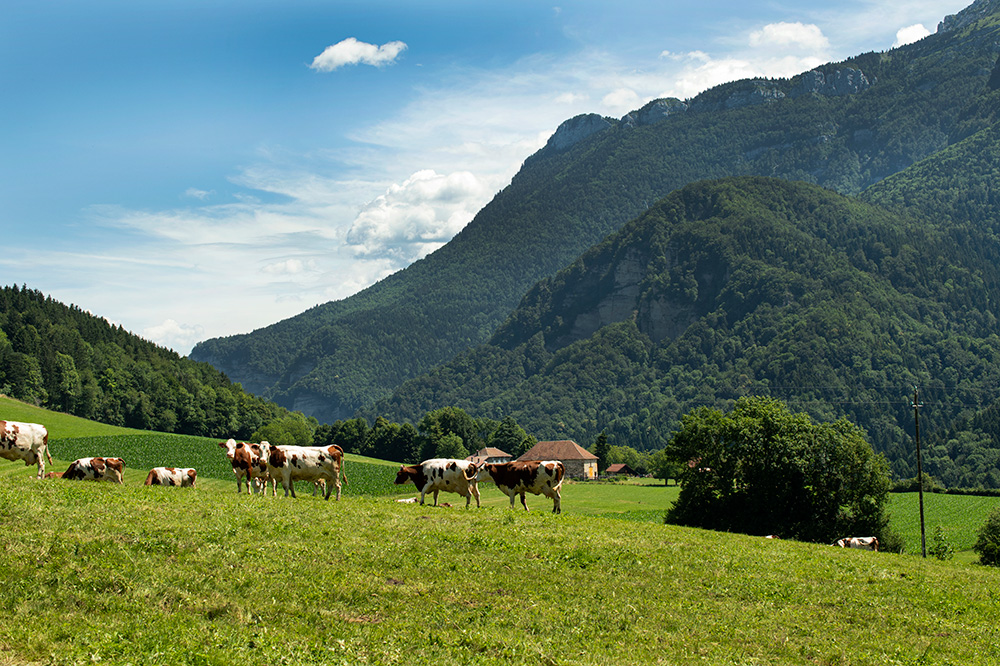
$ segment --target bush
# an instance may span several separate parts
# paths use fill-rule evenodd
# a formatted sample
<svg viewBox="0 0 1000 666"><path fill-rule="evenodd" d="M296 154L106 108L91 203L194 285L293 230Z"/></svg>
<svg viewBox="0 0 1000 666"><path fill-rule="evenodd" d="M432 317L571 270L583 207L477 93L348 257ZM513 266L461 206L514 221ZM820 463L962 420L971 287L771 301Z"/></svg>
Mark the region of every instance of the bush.
<svg viewBox="0 0 1000 666"><path fill-rule="evenodd" d="M931 539L931 544L928 548L928 553L937 559L943 561L952 559L954 555L954 548L947 539L942 526L938 525Z"/></svg>
<svg viewBox="0 0 1000 666"><path fill-rule="evenodd" d="M978 533L978 537L973 549L980 557L980 563L989 566L1000 566L1000 507L992 511Z"/></svg>

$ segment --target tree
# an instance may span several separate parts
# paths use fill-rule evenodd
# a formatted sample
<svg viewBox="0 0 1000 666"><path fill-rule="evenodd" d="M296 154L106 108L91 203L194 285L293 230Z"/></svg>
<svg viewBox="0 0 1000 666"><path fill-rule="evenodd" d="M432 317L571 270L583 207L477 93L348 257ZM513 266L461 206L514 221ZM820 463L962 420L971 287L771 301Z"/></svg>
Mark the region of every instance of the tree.
<svg viewBox="0 0 1000 666"><path fill-rule="evenodd" d="M605 432L601 432L598 436L590 452L597 456L598 474L606 470L608 465L608 458L609 448L607 436Z"/></svg>
<svg viewBox="0 0 1000 666"><path fill-rule="evenodd" d="M537 442L524 431L511 416L506 416L492 433L487 445L500 449L516 458L531 448Z"/></svg>
<svg viewBox="0 0 1000 666"><path fill-rule="evenodd" d="M670 479L679 479L684 465L672 460L665 449L660 449L652 454L649 459L649 468L655 478L664 480L665 486Z"/></svg>
<svg viewBox="0 0 1000 666"><path fill-rule="evenodd" d="M980 563L989 566L1000 566L1000 507L990 513L986 521L979 531L976 543L974 544L973 549L980 557Z"/></svg>
<svg viewBox="0 0 1000 666"><path fill-rule="evenodd" d="M775 534L807 541L829 542L847 534L872 534L881 538L887 534L888 519L886 513L890 483L886 459L875 454L861 429L843 419L830 423L816 423L805 413L791 413L782 402L768 398L740 398L730 413L703 407L684 416L681 426L666 449L669 459L684 466L680 479L682 488L679 498L667 513L667 522L713 529L754 534Z"/></svg>
<svg viewBox="0 0 1000 666"><path fill-rule="evenodd" d="M452 433L449 433L441 438L438 442L434 457L439 458L444 458L465 459L469 454L460 437Z"/></svg>
<svg viewBox="0 0 1000 666"><path fill-rule="evenodd" d="M291 415L277 419L263 426L251 435L251 439L258 442L266 441L273 445L284 446L290 445L301 446L310 446L313 441L314 428L308 420L300 413L292 413Z"/></svg>

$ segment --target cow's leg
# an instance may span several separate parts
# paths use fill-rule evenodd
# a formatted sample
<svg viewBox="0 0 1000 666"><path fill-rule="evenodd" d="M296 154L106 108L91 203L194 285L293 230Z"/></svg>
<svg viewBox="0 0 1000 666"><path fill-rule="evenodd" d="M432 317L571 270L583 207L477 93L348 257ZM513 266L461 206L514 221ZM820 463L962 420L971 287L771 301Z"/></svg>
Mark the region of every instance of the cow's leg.
<svg viewBox="0 0 1000 666"><path fill-rule="evenodd" d="M471 486L471 494L476 498L477 508L480 508L480 493L477 486L473 485L475 486ZM467 501L467 508L469 504Z"/></svg>
<svg viewBox="0 0 1000 666"><path fill-rule="evenodd" d="M434 499L434 507L438 506L438 501L439 491L440 490L436 489L433 491Z"/></svg>
<svg viewBox="0 0 1000 666"><path fill-rule="evenodd" d="M515 500L517 494L513 490L509 492L510 503L510 507L513 511L514 508L514 504Z"/></svg>
<svg viewBox="0 0 1000 666"><path fill-rule="evenodd" d="M421 493L420 504L422 507L425 503L425 495L429 487L429 484L425 484L425 486L421 488Z"/></svg>
<svg viewBox="0 0 1000 666"><path fill-rule="evenodd" d="M521 502L525 510L527 511L529 510L526 504L526 495L525 491L521 491L520 495L521 499Z"/></svg>

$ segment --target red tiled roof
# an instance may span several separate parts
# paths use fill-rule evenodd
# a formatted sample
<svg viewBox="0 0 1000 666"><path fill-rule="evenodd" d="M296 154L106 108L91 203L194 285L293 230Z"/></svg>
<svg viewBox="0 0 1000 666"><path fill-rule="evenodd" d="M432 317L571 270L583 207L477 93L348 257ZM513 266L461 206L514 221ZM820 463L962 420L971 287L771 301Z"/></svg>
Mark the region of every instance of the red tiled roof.
<svg viewBox="0 0 1000 666"><path fill-rule="evenodd" d="M597 456L589 452L571 440L539 442L522 456L518 458L519 461L538 460L598 460Z"/></svg>

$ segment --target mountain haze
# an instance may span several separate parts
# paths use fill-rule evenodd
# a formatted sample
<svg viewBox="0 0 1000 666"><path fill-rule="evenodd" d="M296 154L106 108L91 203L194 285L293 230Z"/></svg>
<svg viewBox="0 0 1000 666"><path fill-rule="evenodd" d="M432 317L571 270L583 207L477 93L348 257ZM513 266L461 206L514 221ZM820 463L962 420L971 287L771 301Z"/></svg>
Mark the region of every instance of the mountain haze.
<svg viewBox="0 0 1000 666"><path fill-rule="evenodd" d="M488 340L531 286L565 266L672 191L702 179L755 174L807 182L852 195L992 125L1000 21L997 0L980 1L942 23L937 33L919 42L883 53L868 53L785 80L747 80L716 87L690 100L657 100L619 120L590 115L568 120L461 233L440 250L350 298L322 305L252 333L202 342L191 352L194 359L211 363L248 389L327 421L344 417L391 394L402 383ZM698 285L700 294L647 337L652 342L675 335L710 312L710 285Z"/></svg>

